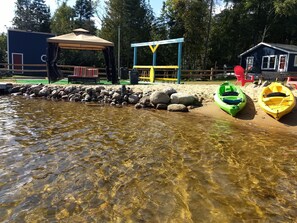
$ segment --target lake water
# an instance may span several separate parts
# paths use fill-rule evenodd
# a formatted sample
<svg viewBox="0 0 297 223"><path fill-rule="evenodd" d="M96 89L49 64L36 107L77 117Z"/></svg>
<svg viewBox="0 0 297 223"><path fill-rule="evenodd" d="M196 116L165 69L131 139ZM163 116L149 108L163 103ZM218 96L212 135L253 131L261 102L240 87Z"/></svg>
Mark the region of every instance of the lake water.
<svg viewBox="0 0 297 223"><path fill-rule="evenodd" d="M91 106L79 103L57 102L35 99L16 98L0 96L0 222L175 222L297 222L297 144L296 135L286 134L237 125L236 123L208 118L198 114L188 113L169 113L165 111L137 110L132 107L122 108Z"/></svg>

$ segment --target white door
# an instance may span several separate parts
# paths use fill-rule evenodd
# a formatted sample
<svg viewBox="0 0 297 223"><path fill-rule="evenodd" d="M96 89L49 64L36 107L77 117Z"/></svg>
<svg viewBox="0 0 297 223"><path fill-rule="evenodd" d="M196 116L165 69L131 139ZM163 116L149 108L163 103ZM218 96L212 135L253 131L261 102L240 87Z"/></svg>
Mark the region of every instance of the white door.
<svg viewBox="0 0 297 223"><path fill-rule="evenodd" d="M287 55L280 55L279 57L278 72L286 72L287 70L287 63L288 65L287 57L288 59Z"/></svg>
<svg viewBox="0 0 297 223"><path fill-rule="evenodd" d="M254 57L247 57L246 60L246 70L248 71L253 67L254 61Z"/></svg>

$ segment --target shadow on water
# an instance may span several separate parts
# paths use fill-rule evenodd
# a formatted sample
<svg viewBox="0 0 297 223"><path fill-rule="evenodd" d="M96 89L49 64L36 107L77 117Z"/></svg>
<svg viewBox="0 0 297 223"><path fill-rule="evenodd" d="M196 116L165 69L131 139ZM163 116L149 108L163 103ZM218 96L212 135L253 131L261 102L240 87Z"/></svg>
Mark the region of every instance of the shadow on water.
<svg viewBox="0 0 297 223"><path fill-rule="evenodd" d="M236 118L243 120L250 120L254 119L255 115L256 115L256 111L254 103L252 99L247 95L246 94L247 102L247 103L244 109L237 114Z"/></svg>

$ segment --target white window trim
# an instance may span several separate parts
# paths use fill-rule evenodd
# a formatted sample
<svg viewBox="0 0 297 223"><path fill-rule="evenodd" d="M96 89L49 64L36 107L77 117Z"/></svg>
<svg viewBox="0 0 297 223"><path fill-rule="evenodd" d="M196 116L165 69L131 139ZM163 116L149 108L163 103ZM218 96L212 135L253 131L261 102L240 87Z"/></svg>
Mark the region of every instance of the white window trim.
<svg viewBox="0 0 297 223"><path fill-rule="evenodd" d="M248 69L248 63L249 59L252 59L252 66L251 64L252 68L254 64L254 58L252 55L251 57L247 57L246 60L246 69Z"/></svg>
<svg viewBox="0 0 297 223"><path fill-rule="evenodd" d="M278 65L278 71L281 72L286 72L288 68L288 55L284 54L280 55L279 54ZM285 57L284 69L280 69L281 57Z"/></svg>
<svg viewBox="0 0 297 223"><path fill-rule="evenodd" d="M297 55L295 55L294 60L294 67L297 67Z"/></svg>
<svg viewBox="0 0 297 223"><path fill-rule="evenodd" d="M261 69L264 70L269 70L274 69L275 71L277 62L277 56L276 55L273 55L269 56L263 56L262 59ZM269 68L270 60L271 58L275 58L274 68L273 66L273 68ZM269 66L264 68L263 65L264 58L268 58L268 64L267 62L268 65Z"/></svg>

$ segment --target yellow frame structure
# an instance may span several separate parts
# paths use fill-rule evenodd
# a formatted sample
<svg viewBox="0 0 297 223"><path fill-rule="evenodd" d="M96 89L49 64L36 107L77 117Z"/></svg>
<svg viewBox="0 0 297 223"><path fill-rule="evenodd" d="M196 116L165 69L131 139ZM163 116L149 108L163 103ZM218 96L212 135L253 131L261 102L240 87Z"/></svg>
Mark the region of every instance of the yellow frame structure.
<svg viewBox="0 0 297 223"><path fill-rule="evenodd" d="M141 43L135 43L130 46L134 48L134 53L133 68L139 68L139 69L143 68L150 69L150 73L149 78L145 77L141 78L144 79L149 80L152 84L156 79L158 80L173 81L177 81L178 84L180 84L181 76L181 67L182 47L182 43L184 42L184 38L180 38L178 39L174 39L158 41ZM168 44L172 44L174 43L178 43L178 65L170 66L157 66L156 63L156 52L159 46L159 45ZM153 54L153 62L152 66L142 65L136 65L137 63L137 47L142 47L144 46L149 46ZM177 74L177 78L159 78L155 78L155 69L176 69L178 70Z"/></svg>

